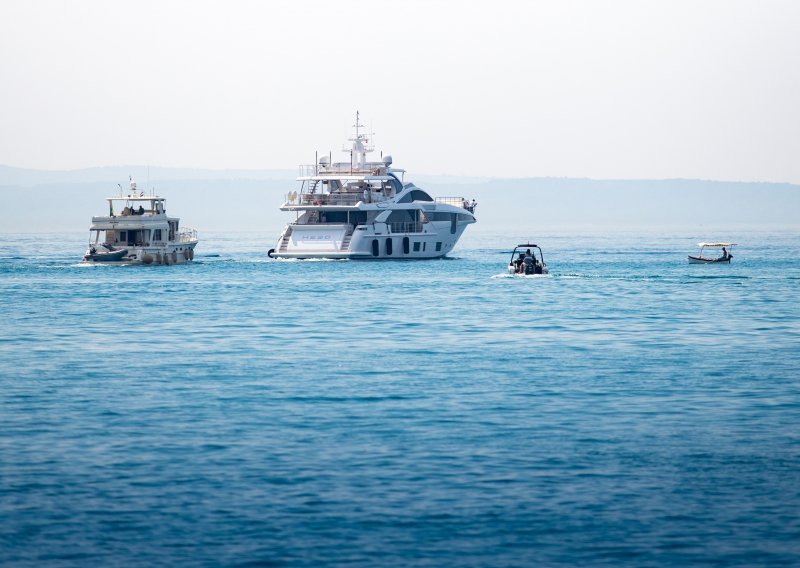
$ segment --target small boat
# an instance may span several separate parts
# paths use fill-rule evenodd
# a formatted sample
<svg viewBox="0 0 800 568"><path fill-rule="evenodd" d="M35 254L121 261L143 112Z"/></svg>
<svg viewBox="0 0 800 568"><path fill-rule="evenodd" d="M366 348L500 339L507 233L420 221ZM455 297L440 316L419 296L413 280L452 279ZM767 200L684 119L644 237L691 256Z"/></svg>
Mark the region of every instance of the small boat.
<svg viewBox="0 0 800 568"><path fill-rule="evenodd" d="M531 243L524 243L516 246L512 253L508 268L508 273L517 276L521 276L541 274L548 274L549 270L543 258L543 254L541 249L538 245ZM536 252L538 250L538 259Z"/></svg>
<svg viewBox="0 0 800 568"><path fill-rule="evenodd" d="M180 229L180 219L166 215L166 199L137 190L136 182L130 179L130 192L124 196L120 185L120 195L106 198L108 205L108 215L93 216L90 231L90 242L81 262L85 264L101 263L124 264L181 264L191 262L194 257L194 250L198 243L196 230L188 228Z"/></svg>
<svg viewBox="0 0 800 568"><path fill-rule="evenodd" d="M109 262L122 261L128 254L128 249L115 249L109 245L102 245L105 250L98 250L95 245L91 245L83 259L84 262Z"/></svg>
<svg viewBox="0 0 800 568"><path fill-rule="evenodd" d="M734 243L699 243L700 251L698 256L689 255L688 258L690 264L707 264L722 263L729 264L732 258L732 256L728 250L737 245ZM704 251L706 248L715 249L721 249L721 256L709 257L703 255Z"/></svg>

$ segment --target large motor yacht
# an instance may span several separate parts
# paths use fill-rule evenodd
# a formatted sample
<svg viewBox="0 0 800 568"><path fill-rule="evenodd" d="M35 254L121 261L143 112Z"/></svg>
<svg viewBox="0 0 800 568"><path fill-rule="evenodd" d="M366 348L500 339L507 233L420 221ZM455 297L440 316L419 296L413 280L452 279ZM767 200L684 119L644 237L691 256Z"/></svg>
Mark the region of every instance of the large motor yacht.
<svg viewBox="0 0 800 568"><path fill-rule="evenodd" d="M393 168L391 156L386 155L378 162L367 161L367 153L374 151L369 137L362 132L357 112L354 137L351 148L344 150L350 154L349 162L332 163L330 157L324 156L311 166L300 166L300 190L288 193L281 210L295 213L297 219L287 224L274 249L267 254L273 258L386 259L425 259L442 257L453 249L468 224L475 223L475 202L468 202L461 197L442 197L434 199L427 192L411 183L403 183L405 170Z"/></svg>
<svg viewBox="0 0 800 568"><path fill-rule="evenodd" d="M90 242L82 262L87 264L102 263L141 264L181 264L191 261L194 257L194 249L198 242L196 229L179 229L179 218L166 216L166 199L137 190L136 181L130 180L130 194L107 198L109 212L107 216L93 216L90 231Z"/></svg>

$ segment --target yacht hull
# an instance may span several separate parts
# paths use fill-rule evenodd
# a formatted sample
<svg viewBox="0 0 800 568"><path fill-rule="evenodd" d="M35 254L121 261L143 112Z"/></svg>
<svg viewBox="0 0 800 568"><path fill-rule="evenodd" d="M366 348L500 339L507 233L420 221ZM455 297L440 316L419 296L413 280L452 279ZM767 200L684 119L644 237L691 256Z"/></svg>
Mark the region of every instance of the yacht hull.
<svg viewBox="0 0 800 568"><path fill-rule="evenodd" d="M295 259L352 259L399 260L432 259L444 257L451 251L461 236L468 223L459 224L454 233L450 231L450 223L442 223L443 227L435 227L436 223L429 223L430 227L419 233L396 233L388 232L386 227L360 226L353 229L348 226L331 227L309 226L293 224L288 225L279 239L275 249L270 249L268 255L272 258Z"/></svg>

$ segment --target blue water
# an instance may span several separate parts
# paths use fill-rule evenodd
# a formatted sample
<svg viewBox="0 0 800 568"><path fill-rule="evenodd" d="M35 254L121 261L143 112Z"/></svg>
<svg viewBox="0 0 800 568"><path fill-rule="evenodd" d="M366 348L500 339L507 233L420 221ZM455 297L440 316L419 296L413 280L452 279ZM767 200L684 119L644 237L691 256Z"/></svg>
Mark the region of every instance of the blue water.
<svg viewBox="0 0 800 568"><path fill-rule="evenodd" d="M550 277L503 278L511 246L528 236L487 234L470 230L449 259L419 262L275 261L265 258L274 234L203 235L194 266L160 267L80 267L85 235L0 235L0 565L384 565L469 566L638 565L800 565L800 235L739 232L731 266L689 266L685 258L707 234L539 234Z"/></svg>

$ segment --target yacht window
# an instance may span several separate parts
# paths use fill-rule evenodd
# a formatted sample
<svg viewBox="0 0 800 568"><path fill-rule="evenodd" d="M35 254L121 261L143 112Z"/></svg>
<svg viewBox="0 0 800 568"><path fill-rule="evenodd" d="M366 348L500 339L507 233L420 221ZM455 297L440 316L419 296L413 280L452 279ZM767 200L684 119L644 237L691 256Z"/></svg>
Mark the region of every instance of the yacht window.
<svg viewBox="0 0 800 568"><path fill-rule="evenodd" d="M161 229L154 229L153 232L153 241L161 241L162 239L161 233Z"/></svg>
<svg viewBox="0 0 800 568"><path fill-rule="evenodd" d="M405 192L402 197L401 196L397 203L409 203L415 201L421 201L432 202L434 201L426 192L419 189L412 189Z"/></svg>
<svg viewBox="0 0 800 568"><path fill-rule="evenodd" d="M422 245L423 245L422 247L423 253L426 249L426 242L423 242Z"/></svg>
<svg viewBox="0 0 800 568"><path fill-rule="evenodd" d="M420 242L414 242L413 245L413 251L415 252L419 252L420 250Z"/></svg>
<svg viewBox="0 0 800 568"><path fill-rule="evenodd" d="M391 212L387 220L387 223L399 223L404 222L408 223L416 221L415 216L416 210L396 210Z"/></svg>
<svg viewBox="0 0 800 568"><path fill-rule="evenodd" d="M404 187L400 180L395 175L390 173L389 175L391 179L389 181L393 187L395 194L400 194L404 189ZM408 185L413 185L412 183Z"/></svg>
<svg viewBox="0 0 800 568"><path fill-rule="evenodd" d="M354 225L362 225L366 224L367 220L367 212L362 211L349 212L349 222Z"/></svg>
<svg viewBox="0 0 800 568"><path fill-rule="evenodd" d="M348 211L326 211L321 213L321 223L332 223L343 224L348 222Z"/></svg>
<svg viewBox="0 0 800 568"><path fill-rule="evenodd" d="M436 245L436 252L441 251L442 246L442 242L437 242Z"/></svg>
<svg viewBox="0 0 800 568"><path fill-rule="evenodd" d="M127 241L127 231L121 231L120 230L118 240L119 238L119 242L123 242Z"/></svg>

